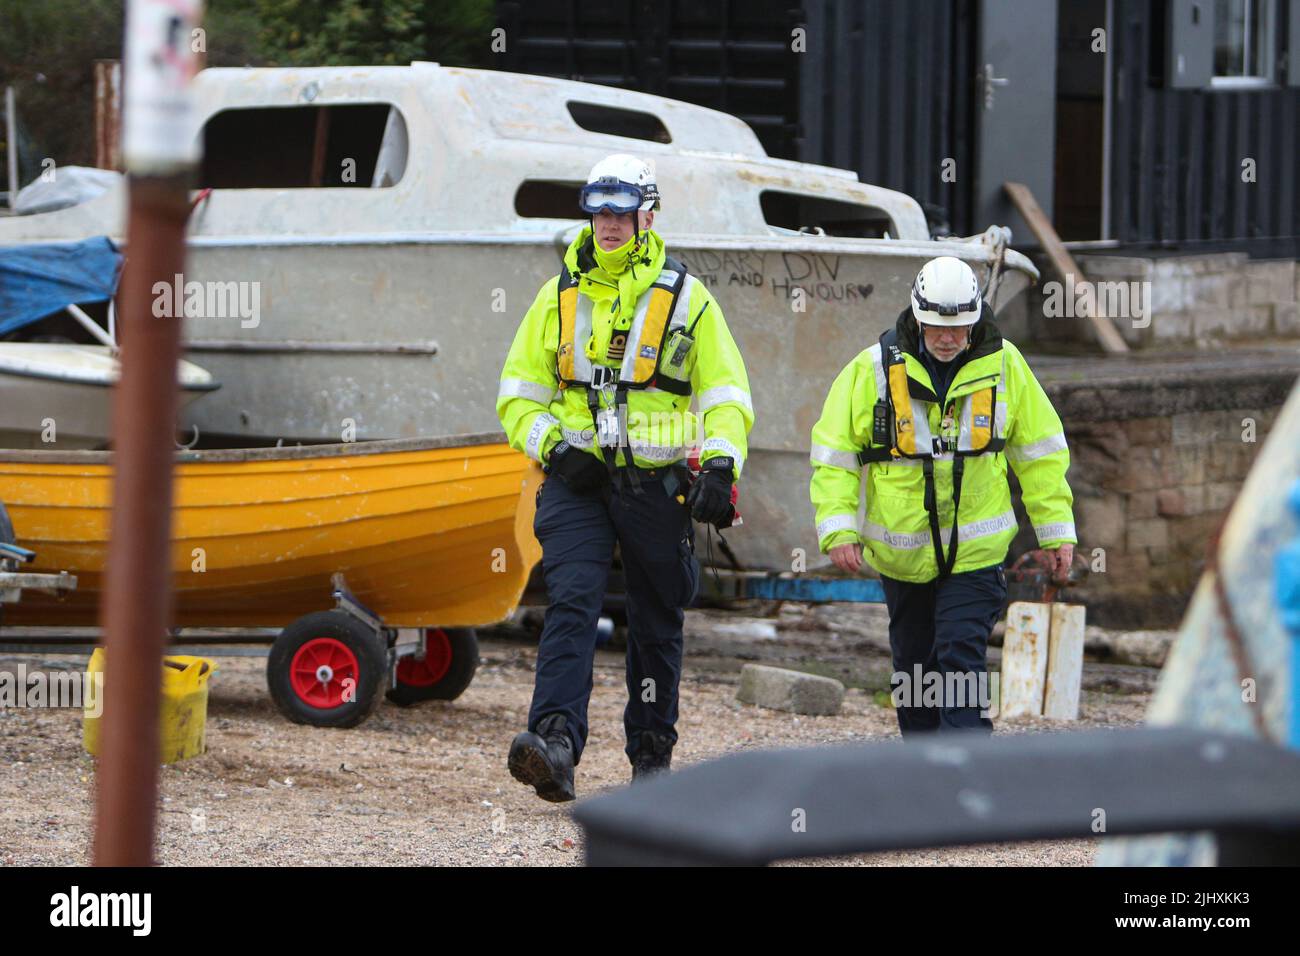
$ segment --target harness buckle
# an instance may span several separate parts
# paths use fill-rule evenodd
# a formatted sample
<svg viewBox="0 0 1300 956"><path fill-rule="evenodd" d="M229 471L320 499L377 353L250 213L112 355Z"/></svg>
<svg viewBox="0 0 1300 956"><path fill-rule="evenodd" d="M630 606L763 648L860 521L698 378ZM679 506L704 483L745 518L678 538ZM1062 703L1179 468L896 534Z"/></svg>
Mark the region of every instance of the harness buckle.
<svg viewBox="0 0 1300 956"><path fill-rule="evenodd" d="M619 369L601 365L592 365L591 388L606 391L613 388L617 385L619 374Z"/></svg>

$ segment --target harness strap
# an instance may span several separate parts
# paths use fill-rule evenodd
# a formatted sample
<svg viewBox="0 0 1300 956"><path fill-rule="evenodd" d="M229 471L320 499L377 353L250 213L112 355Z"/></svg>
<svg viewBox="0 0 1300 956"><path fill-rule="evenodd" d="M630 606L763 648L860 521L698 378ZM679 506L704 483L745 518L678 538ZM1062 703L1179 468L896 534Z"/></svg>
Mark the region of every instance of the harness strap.
<svg viewBox="0 0 1300 956"><path fill-rule="evenodd" d="M927 458L922 461L925 481L925 507L928 513L933 547L938 569L938 580L943 580L950 576L955 565L959 542L958 524L960 499L965 456L957 455L953 461L953 517L948 550L945 557L940 531L933 471L933 458Z"/></svg>

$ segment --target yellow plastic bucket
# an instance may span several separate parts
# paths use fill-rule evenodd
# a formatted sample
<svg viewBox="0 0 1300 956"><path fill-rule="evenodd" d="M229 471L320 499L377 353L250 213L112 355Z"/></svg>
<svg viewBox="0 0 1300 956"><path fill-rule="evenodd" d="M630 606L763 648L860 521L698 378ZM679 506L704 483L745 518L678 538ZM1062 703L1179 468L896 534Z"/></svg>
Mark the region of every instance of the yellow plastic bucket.
<svg viewBox="0 0 1300 956"><path fill-rule="evenodd" d="M162 692L160 715L161 763L170 763L203 753L206 748L205 737L209 679L216 668L214 663L206 658L187 656L168 656L163 659ZM87 752L98 756L102 705L101 698L105 655L103 648L95 648L88 666L88 686L83 698L83 742Z"/></svg>

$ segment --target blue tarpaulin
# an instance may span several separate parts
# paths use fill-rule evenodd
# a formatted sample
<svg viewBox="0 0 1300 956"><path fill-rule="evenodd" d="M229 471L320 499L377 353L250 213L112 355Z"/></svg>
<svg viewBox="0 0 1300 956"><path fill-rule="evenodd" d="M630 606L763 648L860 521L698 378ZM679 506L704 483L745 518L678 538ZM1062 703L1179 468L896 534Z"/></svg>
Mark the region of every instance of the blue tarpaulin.
<svg viewBox="0 0 1300 956"><path fill-rule="evenodd" d="M115 295L123 258L108 238L98 237L80 242L0 247L0 336L58 311L73 303L80 304L104 301Z"/></svg>

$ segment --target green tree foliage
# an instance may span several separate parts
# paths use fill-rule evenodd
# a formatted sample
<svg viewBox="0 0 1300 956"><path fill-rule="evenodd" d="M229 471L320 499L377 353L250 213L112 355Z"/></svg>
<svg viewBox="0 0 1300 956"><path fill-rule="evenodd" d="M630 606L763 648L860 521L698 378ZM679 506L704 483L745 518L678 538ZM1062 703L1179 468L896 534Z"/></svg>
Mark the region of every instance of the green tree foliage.
<svg viewBox="0 0 1300 956"><path fill-rule="evenodd" d="M491 66L490 34L495 24L494 0L207 0L204 24L208 66L403 65L418 59L463 66ZM59 165L94 163L93 60L121 58L124 0L0 0L0 88L13 83L19 99L18 113L23 124L22 177L24 184L40 172L40 159L51 156Z"/></svg>
<svg viewBox="0 0 1300 956"><path fill-rule="evenodd" d="M313 0L255 0L253 6L261 22L260 41L263 53L269 61L281 65L401 65L423 56L425 2L421 0L338 0L332 3L320 3Z"/></svg>
<svg viewBox="0 0 1300 956"><path fill-rule="evenodd" d="M42 160L50 157L59 165L94 163L93 64L96 59L120 59L123 31L123 0L0 0L0 88L11 85L15 88L20 126L20 179L24 185L40 173Z"/></svg>

